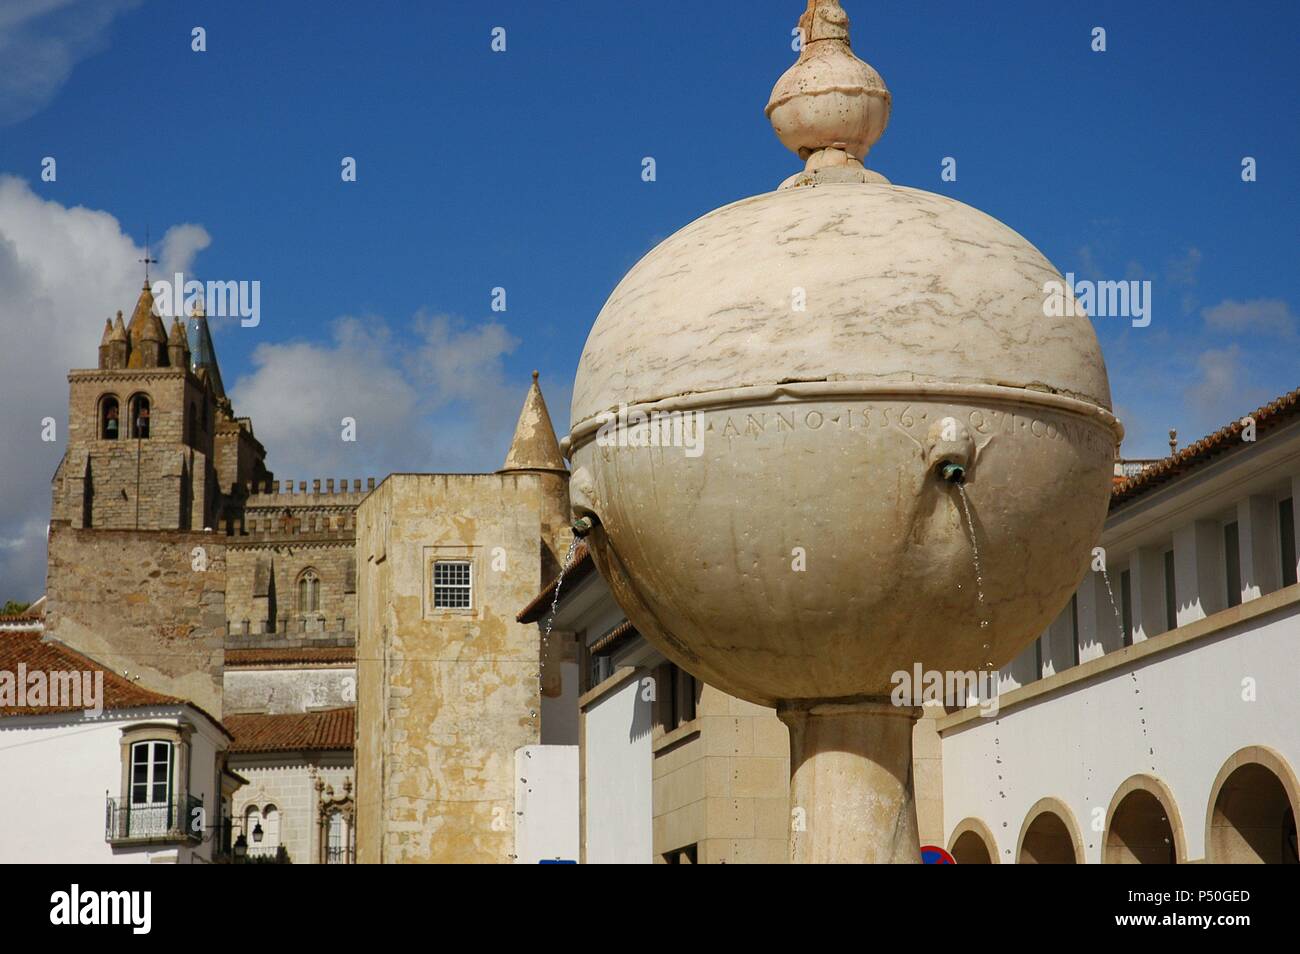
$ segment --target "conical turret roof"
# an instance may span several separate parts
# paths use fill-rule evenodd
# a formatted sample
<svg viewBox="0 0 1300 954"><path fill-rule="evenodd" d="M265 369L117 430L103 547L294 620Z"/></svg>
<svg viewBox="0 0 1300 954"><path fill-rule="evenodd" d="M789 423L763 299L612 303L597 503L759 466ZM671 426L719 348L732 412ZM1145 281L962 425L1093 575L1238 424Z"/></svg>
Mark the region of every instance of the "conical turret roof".
<svg viewBox="0 0 1300 954"><path fill-rule="evenodd" d="M163 323L154 310L154 299L149 285L146 280L127 328L131 349L128 366L134 368L145 366L147 352L140 346L146 342L156 342L160 347L166 345L167 335ZM160 354L160 359L165 363L165 354Z"/></svg>
<svg viewBox="0 0 1300 954"><path fill-rule="evenodd" d="M226 398L217 359L203 305L196 303L188 320L188 338L190 354L190 367L196 374L206 369L206 377L212 387L215 396L219 399Z"/></svg>
<svg viewBox="0 0 1300 954"><path fill-rule="evenodd" d="M168 345L184 345L188 348L186 332L179 320L179 317L174 317L168 338Z"/></svg>
<svg viewBox="0 0 1300 954"><path fill-rule="evenodd" d="M548 410L538 384L539 372L533 371L533 380L524 402L511 445L501 472L520 471L540 471L567 472Z"/></svg>

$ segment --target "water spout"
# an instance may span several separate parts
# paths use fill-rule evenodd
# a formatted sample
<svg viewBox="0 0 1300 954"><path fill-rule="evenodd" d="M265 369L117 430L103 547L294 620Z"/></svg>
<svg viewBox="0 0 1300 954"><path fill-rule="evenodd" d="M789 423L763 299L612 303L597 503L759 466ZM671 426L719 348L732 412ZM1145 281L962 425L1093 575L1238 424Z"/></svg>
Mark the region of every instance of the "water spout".
<svg viewBox="0 0 1300 954"><path fill-rule="evenodd" d="M966 474L966 469L963 465L949 461L941 461L938 467L938 472L941 478L945 481L953 484L960 485L965 482Z"/></svg>

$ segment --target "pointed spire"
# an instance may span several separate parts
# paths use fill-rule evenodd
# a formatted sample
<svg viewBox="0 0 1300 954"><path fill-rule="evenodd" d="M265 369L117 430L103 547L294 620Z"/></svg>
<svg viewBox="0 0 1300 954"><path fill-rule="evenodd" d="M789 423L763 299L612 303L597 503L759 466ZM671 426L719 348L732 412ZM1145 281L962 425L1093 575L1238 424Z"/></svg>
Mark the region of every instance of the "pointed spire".
<svg viewBox="0 0 1300 954"><path fill-rule="evenodd" d="M168 337L168 345L184 345L188 348L185 335L185 330L180 322L179 317L174 317L173 321Z"/></svg>
<svg viewBox="0 0 1300 954"><path fill-rule="evenodd" d="M567 473L548 411L538 383L539 373L533 370L532 375L533 380L525 399L512 442L501 473L516 471L545 471Z"/></svg>
<svg viewBox="0 0 1300 954"><path fill-rule="evenodd" d="M146 283L143 287L127 328L131 349L128 366L132 368L165 366L165 349L167 334L161 320L155 312L155 303L150 286Z"/></svg>
<svg viewBox="0 0 1300 954"><path fill-rule="evenodd" d="M200 299L195 302L188 320L188 340L190 356L190 368L197 374L203 371L212 388L214 395L219 401L226 398L216 355L207 320L203 301Z"/></svg>
<svg viewBox="0 0 1300 954"><path fill-rule="evenodd" d="M111 318L106 319L106 321L98 351L98 368L105 369L111 367L112 345L112 338L113 330Z"/></svg>
<svg viewBox="0 0 1300 954"><path fill-rule="evenodd" d="M170 366L177 368L189 368L189 347L185 329L178 317L174 317L168 337L168 352Z"/></svg>

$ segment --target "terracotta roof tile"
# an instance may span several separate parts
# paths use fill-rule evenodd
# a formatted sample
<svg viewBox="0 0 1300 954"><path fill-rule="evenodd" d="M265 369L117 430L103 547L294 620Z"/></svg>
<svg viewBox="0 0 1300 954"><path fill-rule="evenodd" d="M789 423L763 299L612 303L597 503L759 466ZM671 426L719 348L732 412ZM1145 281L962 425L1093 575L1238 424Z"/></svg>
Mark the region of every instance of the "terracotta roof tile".
<svg viewBox="0 0 1300 954"><path fill-rule="evenodd" d="M1246 445L1240 438L1243 426L1239 419L1168 457L1151 464L1137 474L1115 484L1111 501L1112 509L1172 480L1217 457ZM1246 415L1255 421L1257 438L1269 431L1300 417L1300 388L1284 395Z"/></svg>
<svg viewBox="0 0 1300 954"><path fill-rule="evenodd" d="M624 620L596 639L588 648L589 653L594 654L606 651L612 651L620 646L625 642L640 635L630 621Z"/></svg>
<svg viewBox="0 0 1300 954"><path fill-rule="evenodd" d="M354 663L356 659L355 647L286 647L278 648L228 649L224 653L225 666L231 667L260 665Z"/></svg>
<svg viewBox="0 0 1300 954"><path fill-rule="evenodd" d="M187 700L158 693L140 686L60 643L45 640L40 632L14 631L0 632L0 670L17 674L20 663L26 666L26 672L103 672L103 706L105 710L167 705L192 705ZM86 706L9 706L0 706L0 717L79 711Z"/></svg>
<svg viewBox="0 0 1300 954"><path fill-rule="evenodd" d="M29 605L26 609L18 613L8 614L0 614L0 623L21 623L38 622L44 619L45 597L43 596Z"/></svg>
<svg viewBox="0 0 1300 954"><path fill-rule="evenodd" d="M229 750L235 753L317 750L352 750L354 743L355 707L303 713L271 714L257 713L230 715L225 717L225 723L235 738Z"/></svg>

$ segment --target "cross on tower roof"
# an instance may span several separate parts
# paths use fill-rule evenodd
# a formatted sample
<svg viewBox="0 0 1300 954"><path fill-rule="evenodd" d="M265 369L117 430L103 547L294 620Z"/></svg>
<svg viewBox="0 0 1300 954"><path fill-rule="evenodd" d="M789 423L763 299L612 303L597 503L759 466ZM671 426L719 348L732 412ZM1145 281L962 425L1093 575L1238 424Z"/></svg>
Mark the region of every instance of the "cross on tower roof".
<svg viewBox="0 0 1300 954"><path fill-rule="evenodd" d="M149 230L147 226L146 231L146 248L145 257L137 261L145 264L145 286L149 286L149 264L158 264L158 260L150 257Z"/></svg>

